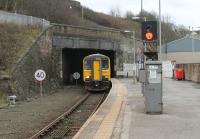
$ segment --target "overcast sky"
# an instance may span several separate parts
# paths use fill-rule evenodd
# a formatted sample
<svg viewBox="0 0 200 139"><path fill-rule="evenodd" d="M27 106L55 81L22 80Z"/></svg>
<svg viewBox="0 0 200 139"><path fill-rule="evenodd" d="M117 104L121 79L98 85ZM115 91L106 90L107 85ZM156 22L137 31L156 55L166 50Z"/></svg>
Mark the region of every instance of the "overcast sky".
<svg viewBox="0 0 200 139"><path fill-rule="evenodd" d="M200 0L161 0L161 12L162 16L169 16L171 21L177 25L183 25L186 27L190 27L188 26L195 28L200 26L200 14L199 16L200 10ZM131 11L135 14L139 13L141 8L141 0L76 0L81 2L81 4L87 7L96 11L105 13L109 13L112 8L114 8L118 7L123 14L127 11ZM159 0L143 0L143 9L150 12L153 11L157 13L158 15L159 9Z"/></svg>

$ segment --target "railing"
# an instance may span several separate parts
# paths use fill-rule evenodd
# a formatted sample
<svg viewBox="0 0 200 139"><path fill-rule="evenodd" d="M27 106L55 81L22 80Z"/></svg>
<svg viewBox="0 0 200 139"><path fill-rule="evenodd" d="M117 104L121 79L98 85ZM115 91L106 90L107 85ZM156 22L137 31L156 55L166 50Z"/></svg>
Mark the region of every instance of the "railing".
<svg viewBox="0 0 200 139"><path fill-rule="evenodd" d="M111 40L115 41L119 41L121 37L120 34L120 30L115 29L111 28L92 28L80 26L67 25L61 24L50 24L53 26L53 30L54 34L58 33L59 34L66 34L75 36L79 35L77 36L86 36L92 38L102 38Z"/></svg>
<svg viewBox="0 0 200 139"><path fill-rule="evenodd" d="M0 23L15 23L21 25L28 25L36 27L40 27L45 28L50 26L50 22L44 19L39 18L25 15L14 13L7 12L3 11L0 11Z"/></svg>

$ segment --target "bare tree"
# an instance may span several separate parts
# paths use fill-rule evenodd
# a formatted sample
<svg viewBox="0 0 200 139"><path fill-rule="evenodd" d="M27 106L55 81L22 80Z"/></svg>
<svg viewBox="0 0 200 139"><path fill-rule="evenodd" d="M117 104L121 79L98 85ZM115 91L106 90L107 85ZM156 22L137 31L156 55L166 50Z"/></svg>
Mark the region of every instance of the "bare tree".
<svg viewBox="0 0 200 139"><path fill-rule="evenodd" d="M121 15L121 11L119 7L113 7L110 11L110 15L114 17L120 17Z"/></svg>
<svg viewBox="0 0 200 139"><path fill-rule="evenodd" d="M131 18L135 16L132 11L127 11L125 17L126 15L126 18L131 19L133 19Z"/></svg>

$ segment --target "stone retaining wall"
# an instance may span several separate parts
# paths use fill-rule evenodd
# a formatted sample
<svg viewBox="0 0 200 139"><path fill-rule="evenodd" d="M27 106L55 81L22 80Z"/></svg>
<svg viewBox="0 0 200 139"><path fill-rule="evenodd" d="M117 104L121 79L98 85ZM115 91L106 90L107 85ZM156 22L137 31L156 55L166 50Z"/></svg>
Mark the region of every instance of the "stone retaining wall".
<svg viewBox="0 0 200 139"><path fill-rule="evenodd" d="M34 74L37 69L42 69L46 71L47 76L43 83L43 90L44 94L52 92L58 88L62 87L62 48L52 47L52 39L56 34L69 35L75 36L78 35L84 36L88 35L88 37L94 36L98 38L103 36L115 42L119 43L120 47L121 48L117 48L115 58L116 58L115 65L115 71L119 71L122 70L123 63L133 63L134 60L133 55L134 48L133 47L133 40L129 37L121 36L119 31L112 30L94 29L90 29L82 27L54 25L44 30L41 34L25 52L21 57L16 63L11 73L11 78L9 82L8 87L11 93L19 97L17 99L25 99L30 97L39 96L40 94L40 86L39 82L34 79Z"/></svg>
<svg viewBox="0 0 200 139"><path fill-rule="evenodd" d="M10 87L12 91L13 94L17 95L19 99L24 99L27 97L37 96L40 95L40 91L39 82L35 80L34 75L34 74L37 69L41 69L45 70L47 75L45 80L43 82L43 90L44 94L49 93L56 89L60 87L59 62L60 51L55 49L56 48L52 48L52 33L50 29L47 29L41 34L35 42L31 45L26 53L19 60L16 65L11 74Z"/></svg>

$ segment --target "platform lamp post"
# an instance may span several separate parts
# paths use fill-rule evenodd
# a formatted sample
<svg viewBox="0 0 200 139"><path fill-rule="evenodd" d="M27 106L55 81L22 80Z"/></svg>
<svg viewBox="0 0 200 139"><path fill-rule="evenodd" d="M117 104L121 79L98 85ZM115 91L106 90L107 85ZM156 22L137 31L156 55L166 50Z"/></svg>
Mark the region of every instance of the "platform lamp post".
<svg viewBox="0 0 200 139"><path fill-rule="evenodd" d="M143 23L141 22L145 21L146 22L147 21L147 17L143 16L143 9L142 10L143 6L142 7L143 3L142 0L141 1L141 14L142 16L134 16L130 19L135 20L141 20L139 22ZM142 68L144 68L144 55L141 56L141 61L143 61L142 64L143 62ZM137 70L136 76L137 78L138 74L139 62L137 68L136 66ZM140 40L139 41L143 42L144 41ZM136 39L135 38L135 40L136 40ZM138 41L139 40L137 40L137 41ZM146 48L146 47L145 46L145 48ZM137 65L137 64L136 63L136 65ZM136 79L136 81L137 81L137 80Z"/></svg>
<svg viewBox="0 0 200 139"><path fill-rule="evenodd" d="M134 66L133 67L133 83L135 84L137 82L136 77L136 61L135 63L136 59L136 46L135 41L136 43L135 39L136 41L135 36L135 31L132 31L126 30L123 32L128 33L132 33L132 38L133 36L132 40L133 38L133 52L134 50L133 55L133 60L134 58L133 63Z"/></svg>
<svg viewBox="0 0 200 139"><path fill-rule="evenodd" d="M159 46L160 50L159 54L160 52L160 56L159 60L162 61L162 49L161 46L162 48L161 44L162 46L161 42L162 44L161 39L162 35L161 34L161 0L159 0Z"/></svg>
<svg viewBox="0 0 200 139"><path fill-rule="evenodd" d="M84 8L82 4L81 9L81 16L83 20L84 18Z"/></svg>

